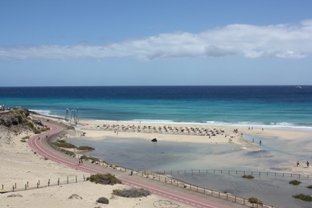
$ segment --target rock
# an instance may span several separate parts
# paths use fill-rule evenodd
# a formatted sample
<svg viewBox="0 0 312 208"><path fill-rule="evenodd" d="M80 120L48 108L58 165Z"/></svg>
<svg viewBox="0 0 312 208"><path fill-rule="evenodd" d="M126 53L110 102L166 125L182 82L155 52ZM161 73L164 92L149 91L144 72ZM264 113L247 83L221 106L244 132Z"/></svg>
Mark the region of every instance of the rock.
<svg viewBox="0 0 312 208"><path fill-rule="evenodd" d="M154 142L157 142L157 139L155 138L150 141Z"/></svg>
<svg viewBox="0 0 312 208"><path fill-rule="evenodd" d="M41 121L42 120L33 120L34 123L41 126L44 126Z"/></svg>

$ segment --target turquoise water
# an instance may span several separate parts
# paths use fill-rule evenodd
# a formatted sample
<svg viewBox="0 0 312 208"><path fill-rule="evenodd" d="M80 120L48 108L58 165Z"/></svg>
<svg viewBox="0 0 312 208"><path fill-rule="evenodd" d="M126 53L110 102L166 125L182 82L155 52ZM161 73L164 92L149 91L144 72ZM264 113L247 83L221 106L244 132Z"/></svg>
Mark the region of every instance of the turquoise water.
<svg viewBox="0 0 312 208"><path fill-rule="evenodd" d="M65 117L67 107L70 114L73 109L78 109L78 114L79 118L103 120L138 121L161 122L200 123L228 125L268 125L277 127L282 126L293 126L305 128L312 127L312 86L216 86L182 87L30 87L0 88L0 103L10 107L19 106L25 107L44 114Z"/></svg>

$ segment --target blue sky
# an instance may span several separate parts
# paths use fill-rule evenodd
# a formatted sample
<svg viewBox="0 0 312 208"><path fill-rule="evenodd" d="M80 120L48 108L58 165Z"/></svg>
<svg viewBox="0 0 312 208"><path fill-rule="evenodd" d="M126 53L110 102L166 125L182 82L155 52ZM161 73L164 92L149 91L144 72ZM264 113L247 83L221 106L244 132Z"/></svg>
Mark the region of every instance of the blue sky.
<svg viewBox="0 0 312 208"><path fill-rule="evenodd" d="M171 0L145 1L141 0L125 1L101 1L97 0L87 1L64 1L0 0L0 71L1 77L0 86L103 86L136 85L312 85L312 1L306 0L214 0Z"/></svg>

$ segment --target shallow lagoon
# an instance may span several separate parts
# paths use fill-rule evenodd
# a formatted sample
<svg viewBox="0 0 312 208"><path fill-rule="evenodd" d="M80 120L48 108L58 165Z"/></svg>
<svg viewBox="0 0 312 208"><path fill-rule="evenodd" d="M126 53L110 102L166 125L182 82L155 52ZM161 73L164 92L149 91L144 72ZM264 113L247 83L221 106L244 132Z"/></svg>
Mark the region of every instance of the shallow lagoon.
<svg viewBox="0 0 312 208"><path fill-rule="evenodd" d="M279 168L279 164L293 162L300 160L302 163L312 158L309 152L312 143L308 138L294 141L287 141L276 138L262 138L250 135L245 135L248 141L254 140L254 145L260 146L259 141L262 141L261 150L255 151L248 151L238 145L232 144L208 144L182 143L158 141L157 143L142 139L123 139L109 138L98 141L93 141L80 139L70 139L67 141L80 146L82 145L93 146L96 150L88 154L92 156L98 157L110 163L133 169L161 171L166 170L166 172L173 170L173 176L179 179L199 186L218 191L231 193L245 198L254 197L258 197L266 204L282 207L312 207L311 203L301 201L292 197L292 195L303 193L312 195L312 190L305 187L312 184L312 179L304 177L286 177L262 174L254 172L255 180L241 179L242 173L235 174L236 170L271 172L284 170ZM287 183L295 179L303 182L298 186L294 186ZM182 170L191 170L194 169L194 173L181 174ZM222 173L217 171L213 173L214 168L216 170L227 170ZM200 173L196 172L197 169L206 170ZM176 170L181 170L180 174L177 174ZM232 170L229 175L228 170Z"/></svg>

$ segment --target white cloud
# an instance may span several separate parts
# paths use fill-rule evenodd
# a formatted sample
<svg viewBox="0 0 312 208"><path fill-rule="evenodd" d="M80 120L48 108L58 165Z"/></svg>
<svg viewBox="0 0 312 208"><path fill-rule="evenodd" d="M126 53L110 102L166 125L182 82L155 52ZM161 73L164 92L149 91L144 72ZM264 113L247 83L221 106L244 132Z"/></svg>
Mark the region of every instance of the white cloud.
<svg viewBox="0 0 312 208"><path fill-rule="evenodd" d="M234 24L209 30L196 34L185 32L180 32L170 33L138 39L132 39L106 45L90 45L84 44L68 46L58 45L10 46L0 46L0 59L23 59L34 58L59 59L92 58L99 59L107 57L118 57L133 56L143 60L156 59L166 59L184 57L217 57L237 55L249 58L269 57L286 58L303 58L312 55L312 20L304 20L298 25L290 25L286 24L262 26Z"/></svg>

